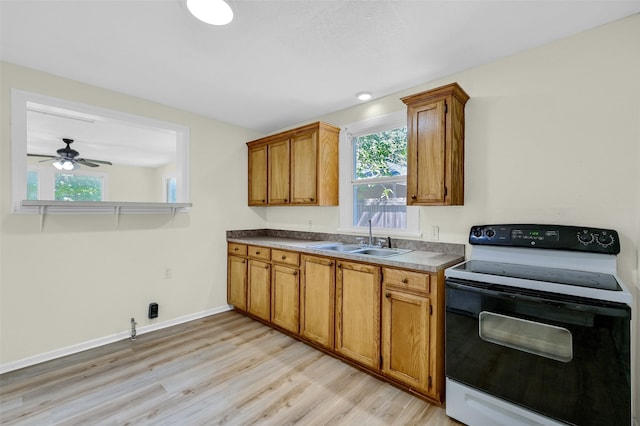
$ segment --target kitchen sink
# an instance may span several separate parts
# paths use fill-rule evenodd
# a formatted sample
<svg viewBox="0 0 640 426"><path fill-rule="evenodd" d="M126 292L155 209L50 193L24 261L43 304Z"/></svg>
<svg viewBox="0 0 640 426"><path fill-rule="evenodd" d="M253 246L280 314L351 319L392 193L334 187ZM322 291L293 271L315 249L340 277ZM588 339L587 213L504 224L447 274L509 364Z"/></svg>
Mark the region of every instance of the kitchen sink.
<svg viewBox="0 0 640 426"><path fill-rule="evenodd" d="M400 249L376 247L364 247L356 245L337 243L323 243L325 244L311 245L307 247L334 252L339 252L353 254L376 257L387 257L407 253L413 251L408 249Z"/></svg>

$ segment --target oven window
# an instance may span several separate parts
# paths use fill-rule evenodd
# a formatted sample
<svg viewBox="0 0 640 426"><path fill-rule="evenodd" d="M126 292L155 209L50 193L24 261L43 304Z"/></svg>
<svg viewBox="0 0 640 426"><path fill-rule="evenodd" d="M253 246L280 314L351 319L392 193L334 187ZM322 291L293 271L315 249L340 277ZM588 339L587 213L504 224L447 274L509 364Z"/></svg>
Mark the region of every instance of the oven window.
<svg viewBox="0 0 640 426"><path fill-rule="evenodd" d="M569 330L564 328L498 314L482 310L479 315L479 337L486 341L563 362L568 362L573 359L572 336Z"/></svg>

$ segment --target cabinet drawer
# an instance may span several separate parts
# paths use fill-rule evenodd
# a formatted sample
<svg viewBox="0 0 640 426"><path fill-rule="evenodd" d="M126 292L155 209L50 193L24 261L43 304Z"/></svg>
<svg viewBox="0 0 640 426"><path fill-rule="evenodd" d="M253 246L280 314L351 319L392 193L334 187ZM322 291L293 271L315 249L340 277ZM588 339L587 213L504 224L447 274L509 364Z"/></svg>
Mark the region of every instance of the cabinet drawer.
<svg viewBox="0 0 640 426"><path fill-rule="evenodd" d="M297 253L286 251L274 249L272 251L272 261L275 263L279 263L291 266L295 266L295 267L299 266L299 254Z"/></svg>
<svg viewBox="0 0 640 426"><path fill-rule="evenodd" d="M249 257L263 260L270 260L270 254L271 250L268 248L257 246L248 246L248 255Z"/></svg>
<svg viewBox="0 0 640 426"><path fill-rule="evenodd" d="M228 253L230 254L246 256L247 254L247 246L243 244L233 243L229 243L228 246Z"/></svg>
<svg viewBox="0 0 640 426"><path fill-rule="evenodd" d="M430 276L427 274L395 269L383 268L383 274L385 285L402 289L423 292L430 292Z"/></svg>

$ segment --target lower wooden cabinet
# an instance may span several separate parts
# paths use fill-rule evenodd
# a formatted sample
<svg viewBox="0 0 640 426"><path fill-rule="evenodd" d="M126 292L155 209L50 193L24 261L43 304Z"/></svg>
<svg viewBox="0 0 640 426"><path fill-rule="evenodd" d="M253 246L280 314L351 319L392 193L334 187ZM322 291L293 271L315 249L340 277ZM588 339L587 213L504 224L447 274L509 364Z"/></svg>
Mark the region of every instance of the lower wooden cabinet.
<svg viewBox="0 0 640 426"><path fill-rule="evenodd" d="M335 292L335 263L332 259L303 255L301 263L303 274L303 282L301 286L300 303L300 335L305 338L321 346L332 349L334 344L334 314Z"/></svg>
<svg viewBox="0 0 640 426"><path fill-rule="evenodd" d="M384 374L408 385L412 388L424 393L428 392L430 383L429 360L430 356L429 349L429 298L386 288L382 302L382 370Z"/></svg>
<svg viewBox="0 0 640 426"><path fill-rule="evenodd" d="M228 270L227 285L227 302L236 309L246 311L247 295L247 262L246 258L229 255L227 263Z"/></svg>
<svg viewBox="0 0 640 426"><path fill-rule="evenodd" d="M300 275L298 270L293 268L274 264L272 267L271 292L271 322L276 325L296 334L299 332L299 319Z"/></svg>
<svg viewBox="0 0 640 426"><path fill-rule="evenodd" d="M380 304L381 282L380 267L352 262L338 261L336 276L336 327L335 350L342 355L374 370L378 370L380 362Z"/></svg>
<svg viewBox="0 0 640 426"><path fill-rule="evenodd" d="M248 266L247 293L247 312L267 321L270 321L271 303L270 297L271 293L271 264L262 261L249 260Z"/></svg>

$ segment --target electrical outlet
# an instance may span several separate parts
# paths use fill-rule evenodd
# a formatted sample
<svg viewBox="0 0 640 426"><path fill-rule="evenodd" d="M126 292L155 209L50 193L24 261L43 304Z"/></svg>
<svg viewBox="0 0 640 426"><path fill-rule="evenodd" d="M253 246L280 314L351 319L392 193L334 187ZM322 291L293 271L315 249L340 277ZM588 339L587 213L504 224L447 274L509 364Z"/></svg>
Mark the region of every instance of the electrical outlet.
<svg viewBox="0 0 640 426"><path fill-rule="evenodd" d="M164 270L163 279L171 279L172 277L172 268L170 267L166 267Z"/></svg>
<svg viewBox="0 0 640 426"><path fill-rule="evenodd" d="M439 239L439 227L437 226L432 226L431 229L431 241L438 241Z"/></svg>

